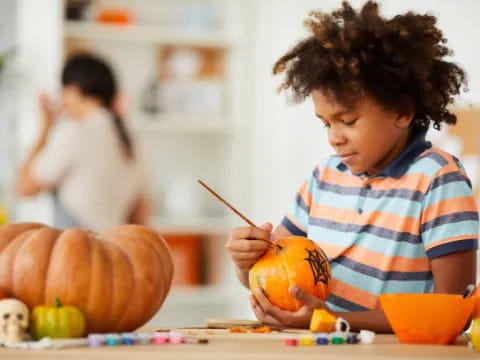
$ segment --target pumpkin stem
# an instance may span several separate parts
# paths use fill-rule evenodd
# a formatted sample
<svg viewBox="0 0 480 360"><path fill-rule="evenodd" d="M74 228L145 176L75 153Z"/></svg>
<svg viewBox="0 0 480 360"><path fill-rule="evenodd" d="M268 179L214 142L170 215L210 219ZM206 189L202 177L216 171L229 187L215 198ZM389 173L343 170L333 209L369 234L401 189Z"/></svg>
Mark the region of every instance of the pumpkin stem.
<svg viewBox="0 0 480 360"><path fill-rule="evenodd" d="M275 243L275 246L280 250L284 249L283 248L282 246L277 243Z"/></svg>
<svg viewBox="0 0 480 360"><path fill-rule="evenodd" d="M59 298L57 297L54 298L55 302L55 308L59 308L62 307L62 304Z"/></svg>

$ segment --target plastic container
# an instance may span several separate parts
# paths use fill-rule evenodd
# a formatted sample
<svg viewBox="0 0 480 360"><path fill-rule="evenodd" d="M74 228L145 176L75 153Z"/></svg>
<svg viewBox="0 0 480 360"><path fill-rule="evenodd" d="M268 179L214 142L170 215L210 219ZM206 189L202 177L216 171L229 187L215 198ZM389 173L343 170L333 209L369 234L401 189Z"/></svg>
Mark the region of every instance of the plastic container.
<svg viewBox="0 0 480 360"><path fill-rule="evenodd" d="M477 299L473 296L464 298L460 295L429 293L423 294L386 294L380 295L380 301L384 311L395 333L401 342L408 343L449 344L454 341L464 328L474 308Z"/></svg>

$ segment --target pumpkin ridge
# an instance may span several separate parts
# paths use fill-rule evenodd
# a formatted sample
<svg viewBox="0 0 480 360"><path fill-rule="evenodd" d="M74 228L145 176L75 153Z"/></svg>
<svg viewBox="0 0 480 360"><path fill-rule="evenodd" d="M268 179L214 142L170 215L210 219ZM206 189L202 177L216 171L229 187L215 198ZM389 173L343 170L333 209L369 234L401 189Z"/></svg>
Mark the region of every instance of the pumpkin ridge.
<svg viewBox="0 0 480 360"><path fill-rule="evenodd" d="M163 284L164 285L161 292L165 291L168 296L170 290L172 281L173 280L174 266L171 256L171 251L167 243L163 237L157 231L153 231L150 229L142 227L143 232L147 233L146 236L141 236L154 251L156 253L159 263L163 263L168 260L170 266L166 268L171 270L168 274L164 274L164 277L168 278L168 281ZM156 307L160 308L164 301L166 300L166 296L162 299L160 296L156 304ZM169 256L164 259L165 250L169 255ZM154 316L156 311L151 312L150 317ZM162 271L162 269L159 270Z"/></svg>
<svg viewBox="0 0 480 360"><path fill-rule="evenodd" d="M140 236L144 242L145 242L147 247L153 250L152 253L154 253L157 260L160 261L162 260L158 253L156 248L150 244L150 241L145 239L145 237L141 236ZM165 299L162 300L160 296L159 298L155 304L157 306L151 308L154 309L161 306L161 303L159 302L163 302ZM155 313L155 311L151 310L153 311L149 311L145 317L151 318ZM162 287L162 291L164 290ZM161 269L157 269L160 270L161 272Z"/></svg>
<svg viewBox="0 0 480 360"><path fill-rule="evenodd" d="M156 235L160 239L159 246L163 248L162 249L158 249L154 248L159 258L162 262L167 261L169 262L171 271L166 275L169 280L166 285L167 296L168 294L173 280L174 266L171 256L171 250L166 241L160 233L155 232L155 237ZM166 298L162 299L164 300L159 301L158 307L162 305ZM165 249L169 255L165 260L164 257Z"/></svg>
<svg viewBox="0 0 480 360"><path fill-rule="evenodd" d="M167 261L170 266L167 267L167 270L171 269L167 275L162 273L166 270L159 267L160 274L164 277L169 280L165 282L160 281L161 291L158 293L166 293L165 298L160 296L150 312L148 312L148 319L155 315L157 309L161 307L167 296L171 287L173 276L174 267L171 255L171 251L163 237L156 231L144 226L138 225L121 225L112 229L123 235L134 235L139 238L145 243L146 247L152 250L156 255L159 264L163 264ZM164 257L165 251L170 255L168 256Z"/></svg>
<svg viewBox="0 0 480 360"><path fill-rule="evenodd" d="M110 240L108 236L103 236L103 234L99 234L101 240L105 241L110 245L118 249L125 259L128 266L131 274L135 273L134 272L134 265L127 252L118 244L114 241ZM111 324L110 324L112 329L116 329L118 324L122 318L122 315L113 320ZM133 296L130 296L128 301L123 307L122 313L125 313L130 306ZM135 280L132 275L132 289L131 294L135 294ZM113 282L113 292L115 289L115 282ZM110 308L113 309L113 307Z"/></svg>
<svg viewBox="0 0 480 360"><path fill-rule="evenodd" d="M0 227L0 253L17 237L21 235L27 231L32 230L38 229L40 227L45 227L45 225L38 223L11 223ZM6 239L4 238L6 235Z"/></svg>
<svg viewBox="0 0 480 360"><path fill-rule="evenodd" d="M109 296L109 300L110 306L108 306L106 314L106 319L111 319L113 310L114 310L112 305L114 301L115 294L114 281L114 269L110 252L110 249L106 245L107 242L103 240L103 238L99 236L99 234L92 233L88 238L92 237L91 241L97 244L100 252L103 252L104 257L109 260L105 261L105 265L104 271L108 271L108 273L105 273L105 279L109 281L110 289L104 289L104 296ZM105 328L110 328L112 320L108 322L106 321L102 326Z"/></svg>
<svg viewBox="0 0 480 360"><path fill-rule="evenodd" d="M291 275L290 269L287 264L284 256L283 253L280 253L279 255L282 262L282 267L283 267L285 272L287 275L288 282L289 286L289 290L292 285L292 281L293 283L290 273ZM299 307L299 303L297 299L294 297L292 297L295 307Z"/></svg>
<svg viewBox="0 0 480 360"><path fill-rule="evenodd" d="M100 305L103 305L103 300L99 303L98 299L100 294L105 297L105 290L100 292L98 284L99 282L104 285L110 275L105 273L105 266L104 262L105 254L104 248L102 246L101 241L96 241L94 232L86 232L85 235L88 240L89 245L90 263L90 267L91 271L94 276L93 281L90 279L88 289L89 295L86 302L85 307L88 311L86 311L87 315L87 324L90 318L100 319L105 319L106 314L109 310L105 312L99 312L102 310ZM101 332L101 329L106 325L102 322L100 327L92 328L91 324L87 326L89 332ZM97 283L95 279L99 279Z"/></svg>
<svg viewBox="0 0 480 360"><path fill-rule="evenodd" d="M59 282L62 286L54 291L50 289L58 287L58 261L65 259L59 255L65 255L60 250L66 251L60 247L68 248L70 247L63 244L69 241L71 234L79 231L87 241L85 241L88 245L87 253L89 254L88 261L83 261L86 265L81 267L84 272L86 268L90 272L91 265L90 254L91 245L89 240L82 229L74 228L61 231L60 232L51 250L50 256L53 260L49 262L49 266L47 272L45 285L44 300L43 304L51 304L55 296L60 297L61 301L65 301L65 297L70 297L69 291L69 287L65 289L65 283ZM86 276L88 286L84 287L81 301L77 299L76 303L67 305L75 305L81 308L85 313L86 305L90 296L90 290L91 276ZM72 276L69 271L68 275L62 274L64 276ZM60 291L64 291L67 293L59 294ZM53 283L56 286L52 286L52 281ZM74 280L71 277L70 280Z"/></svg>
<svg viewBox="0 0 480 360"><path fill-rule="evenodd" d="M131 292L132 296L130 296L127 304L125 305L124 310L122 315L115 320L113 327L115 328L124 321L126 315L131 307L134 300L134 296L136 293L138 287L137 285L138 281L136 281L135 276L135 265L129 253L123 249L123 247L115 241L110 240L110 242L118 246L125 256L128 261L129 265L132 270L132 280L133 278L132 286L132 290ZM117 226L111 234L112 239L116 239L115 235L120 236L124 235L119 231ZM135 235L138 239L139 236L136 233ZM108 237L109 234L106 234L107 239ZM144 241L143 238L140 237L141 240Z"/></svg>
<svg viewBox="0 0 480 360"><path fill-rule="evenodd" d="M57 237L56 237L50 250L49 257L48 265L47 265L45 273L45 278L43 292L43 303L46 304L48 303L47 294L47 285L49 277L50 269L52 265L53 262L51 261L54 250L58 243L58 239L62 234L62 232L60 232ZM38 305L44 305L42 304L35 304Z"/></svg>
<svg viewBox="0 0 480 360"><path fill-rule="evenodd" d="M44 302L46 301L45 296L46 291L46 287L48 276L49 271L52 261L51 262L53 251L57 243L58 237L63 233L60 231L55 238L49 252L48 256L48 260L47 264L48 264L45 270L45 279L43 288L43 292Z"/></svg>
<svg viewBox="0 0 480 360"><path fill-rule="evenodd" d="M45 281L43 293L43 304L36 304L39 305L47 304L49 299L47 299L47 285L49 277L50 270L53 262L51 260L55 249L58 245L59 241L58 240L64 232L60 232L57 237L56 237L52 246L50 250L49 257L49 259L45 274Z"/></svg>
<svg viewBox="0 0 480 360"><path fill-rule="evenodd" d="M109 310L107 314L106 318L110 320L104 324L105 328L111 328L115 320L111 320L114 309L113 302L114 304L115 285L114 276L114 272L113 261L111 253L109 250L108 246L111 246L111 242L106 241L106 239L99 234L92 234L94 240L98 240L99 244L104 247L105 253L109 263L110 272L109 277L113 280L111 281L110 298L110 303Z"/></svg>
<svg viewBox="0 0 480 360"><path fill-rule="evenodd" d="M15 251L11 254L9 254L10 262L6 265L9 265L6 272L7 276L5 276L5 282L3 282L1 277L2 273L0 267L0 285L7 291L13 295L15 294L14 287L13 270L17 255L19 251L26 239L35 229L31 229L19 234L9 241L7 245L5 246L0 254L4 255L3 251L8 251L10 247Z"/></svg>
<svg viewBox="0 0 480 360"><path fill-rule="evenodd" d="M29 245L33 240L34 238L39 237L45 232L49 232L54 236L49 250L47 253L46 266L44 271L40 278L43 278L43 285L41 291L39 291L41 295L39 300L36 299L26 304L32 307L43 303L45 296L46 282L49 266L50 268L52 250L55 245L57 237L60 232L59 230L46 226L33 229L28 234L28 238L24 241L16 255L14 263L12 269L13 279L15 284L18 284L14 275L18 272L14 269L16 268L16 264L23 249ZM15 288L13 292L16 296L22 297L20 289ZM39 271L36 267L34 271ZM31 296L28 296L29 300L31 300Z"/></svg>
<svg viewBox="0 0 480 360"><path fill-rule="evenodd" d="M154 246L159 263L161 263L166 260L167 261L169 261L172 270L167 276L169 280L165 283L162 289L162 292L166 292L166 296L163 299L160 297L157 302L156 307L160 308L166 299L169 293L171 288L171 284L173 279L174 267L173 261L171 259L171 251L166 242L160 234L156 234L160 239L163 247L167 250L170 255L167 259L163 259L161 252L159 252ZM152 311L151 315L150 313L150 318L154 316L156 311Z"/></svg>
<svg viewBox="0 0 480 360"><path fill-rule="evenodd" d="M88 260L89 260L88 264L90 264L88 266L91 272L91 276L89 278L86 295L85 299L85 308L88 308L89 301L91 293L92 281L92 275L94 276L92 269L92 265L93 255L92 246L90 237L89 237L87 233L86 236L88 244L88 251L89 256Z"/></svg>

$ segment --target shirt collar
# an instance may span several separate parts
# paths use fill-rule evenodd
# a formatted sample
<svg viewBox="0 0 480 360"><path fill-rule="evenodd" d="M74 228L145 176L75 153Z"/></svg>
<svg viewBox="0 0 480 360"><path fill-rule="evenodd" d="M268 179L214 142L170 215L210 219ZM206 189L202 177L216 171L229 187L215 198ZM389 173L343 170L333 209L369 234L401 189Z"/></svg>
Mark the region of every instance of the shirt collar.
<svg viewBox="0 0 480 360"><path fill-rule="evenodd" d="M425 139L426 135L426 131L420 131L415 133L405 149L390 163L378 174L389 177L400 178L407 171L409 167L416 157L432 146L430 142ZM349 168L343 163L341 162L337 165L337 169L341 171L345 171ZM358 175L363 175L361 174L355 174Z"/></svg>

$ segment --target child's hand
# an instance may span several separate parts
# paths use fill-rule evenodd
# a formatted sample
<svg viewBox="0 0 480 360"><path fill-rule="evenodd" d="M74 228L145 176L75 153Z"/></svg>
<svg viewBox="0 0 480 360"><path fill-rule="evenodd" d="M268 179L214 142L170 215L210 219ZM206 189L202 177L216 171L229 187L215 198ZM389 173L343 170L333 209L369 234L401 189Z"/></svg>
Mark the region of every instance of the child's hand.
<svg viewBox="0 0 480 360"><path fill-rule="evenodd" d="M226 244L226 248L235 265L241 270L248 271L250 268L257 260L271 245L273 241L273 236L271 233L273 227L271 223L266 223L259 227L241 227L233 229L229 234L229 238Z"/></svg>
<svg viewBox="0 0 480 360"><path fill-rule="evenodd" d="M259 289L255 295L256 299L252 296L250 296L250 302L257 319L263 323L280 327L297 328L309 328L309 326L312 315L314 309L324 309L328 311L329 309L325 302L318 298L308 293L298 286L292 286L289 293L304 304L300 309L294 312L283 310L271 304L270 302L263 292Z"/></svg>

